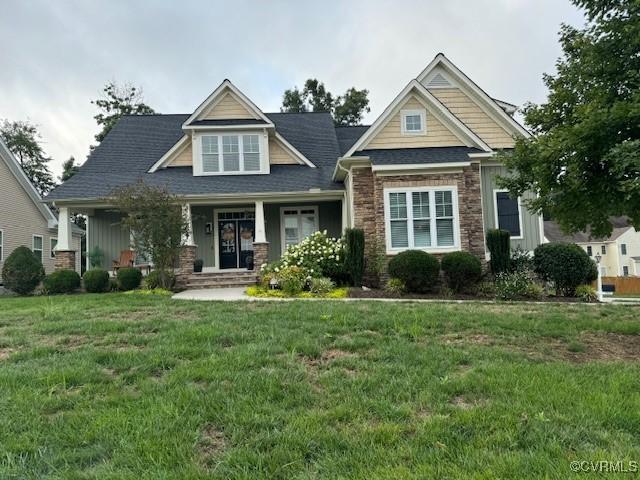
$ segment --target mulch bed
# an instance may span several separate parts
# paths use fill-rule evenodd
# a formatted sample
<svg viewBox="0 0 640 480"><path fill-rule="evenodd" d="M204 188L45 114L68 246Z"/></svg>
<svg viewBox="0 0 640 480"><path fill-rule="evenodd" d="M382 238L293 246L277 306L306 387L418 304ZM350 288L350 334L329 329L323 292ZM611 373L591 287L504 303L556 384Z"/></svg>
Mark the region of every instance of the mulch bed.
<svg viewBox="0 0 640 480"><path fill-rule="evenodd" d="M467 294L456 294L446 297L436 293L425 293L421 294L415 293L406 293L399 296L391 294L383 289L379 289L373 288L365 290L358 288L350 288L348 296L351 298L365 298L377 299L381 298L388 299L420 299L443 300L479 300L490 301L495 299L492 297L483 297ZM550 296L541 298L534 301L557 303L583 303L579 298L571 297L562 297ZM532 301L532 299L523 298L522 301Z"/></svg>

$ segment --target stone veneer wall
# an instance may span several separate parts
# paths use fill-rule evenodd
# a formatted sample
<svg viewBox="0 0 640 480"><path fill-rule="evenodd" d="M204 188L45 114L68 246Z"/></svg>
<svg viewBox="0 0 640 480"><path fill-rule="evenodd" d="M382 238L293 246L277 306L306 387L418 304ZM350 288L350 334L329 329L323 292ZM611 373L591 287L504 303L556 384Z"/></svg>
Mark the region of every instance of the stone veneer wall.
<svg viewBox="0 0 640 480"><path fill-rule="evenodd" d="M76 270L76 262L75 260L76 256L76 252L72 250L61 250L56 252L55 258L54 260L55 270Z"/></svg>
<svg viewBox="0 0 640 480"><path fill-rule="evenodd" d="M484 230L483 226L479 164L475 163L467 167L463 167L462 172L414 175L378 176L369 167L352 169L354 201L354 227L363 229L365 233L365 247L368 258L373 258L377 249L385 251L384 188L403 188L433 186L456 186L458 191L458 199L461 249L472 253L485 262ZM371 284L377 280L369 262L365 272L365 281ZM383 273L382 281L388 277ZM387 261L393 256L386 255Z"/></svg>

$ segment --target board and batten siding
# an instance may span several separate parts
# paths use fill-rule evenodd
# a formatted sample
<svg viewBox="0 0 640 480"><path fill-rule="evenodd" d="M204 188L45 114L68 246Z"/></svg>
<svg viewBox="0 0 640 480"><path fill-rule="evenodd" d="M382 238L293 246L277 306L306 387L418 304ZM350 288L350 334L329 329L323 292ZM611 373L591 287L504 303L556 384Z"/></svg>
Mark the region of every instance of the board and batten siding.
<svg viewBox="0 0 640 480"><path fill-rule="evenodd" d="M203 260L203 267L215 267L214 233L213 229L214 225L214 207L210 206L191 206L193 233L194 242L196 245L196 258ZM210 223L212 227L211 233L206 234L206 223Z"/></svg>
<svg viewBox="0 0 640 480"><path fill-rule="evenodd" d="M496 182L496 177L507 174L507 167L499 166L481 166L481 173L482 197L484 223L485 231L496 228L494 190L499 188ZM524 205L521 205L523 239L511 239L512 248L520 248L527 251L533 251L540 243L540 227L539 216L528 211ZM526 194L524 198L530 198L534 194Z"/></svg>
<svg viewBox="0 0 640 480"><path fill-rule="evenodd" d="M122 227L121 221L122 215L118 212L106 210L97 210L89 217L88 226L88 233L87 250L89 255L96 246L103 252L103 262L102 267L107 270L112 270L112 260L118 260L120 256L120 251L130 248L130 235L128 230Z"/></svg>
<svg viewBox="0 0 640 480"><path fill-rule="evenodd" d="M383 149L406 148L440 147L451 146L464 146L461 140L457 137L445 126L419 101L414 96L410 96L402 105L397 112L388 122L371 140L363 149ZM426 133L421 135L411 134L403 134L401 128L402 114L402 110L426 110Z"/></svg>

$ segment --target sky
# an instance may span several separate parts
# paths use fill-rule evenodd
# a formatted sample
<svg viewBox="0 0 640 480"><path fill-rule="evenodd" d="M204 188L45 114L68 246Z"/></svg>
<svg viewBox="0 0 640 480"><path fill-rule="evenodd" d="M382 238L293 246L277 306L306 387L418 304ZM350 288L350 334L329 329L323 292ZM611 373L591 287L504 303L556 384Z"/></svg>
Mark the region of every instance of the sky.
<svg viewBox="0 0 640 480"><path fill-rule="evenodd" d="M265 112L279 111L284 89L302 85L307 78L318 78L336 95L353 86L368 89L371 109L364 122L371 123L412 78L416 76L441 51L491 96L519 105L528 101L541 102L547 97L541 75L554 72L554 63L561 53L557 35L561 24L583 25L583 14L566 0L474 0L256 1L135 0L73 1L0 0L0 119L28 120L38 125L46 153L53 158L50 167L57 177L63 161L72 156L83 163L99 129L93 118L97 111L90 101L99 97L104 84L113 81L141 86L145 102L160 113L190 113L227 77Z"/></svg>

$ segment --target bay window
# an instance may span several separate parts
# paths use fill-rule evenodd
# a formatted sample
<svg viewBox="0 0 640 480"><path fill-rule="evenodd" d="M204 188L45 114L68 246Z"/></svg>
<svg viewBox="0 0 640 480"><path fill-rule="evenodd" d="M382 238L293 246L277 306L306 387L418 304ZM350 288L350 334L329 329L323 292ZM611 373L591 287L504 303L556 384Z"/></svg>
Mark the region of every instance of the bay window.
<svg viewBox="0 0 640 480"><path fill-rule="evenodd" d="M385 189L385 215L387 238L387 251L398 251L407 249L444 250L456 249L459 245L458 238L458 223L457 190L453 187L428 187L412 189Z"/></svg>
<svg viewBox="0 0 640 480"><path fill-rule="evenodd" d="M261 148L260 135L256 134L246 134L242 135L234 134L226 134L222 135L201 135L201 151L202 173L207 174L241 173L250 172L260 172L261 168Z"/></svg>

